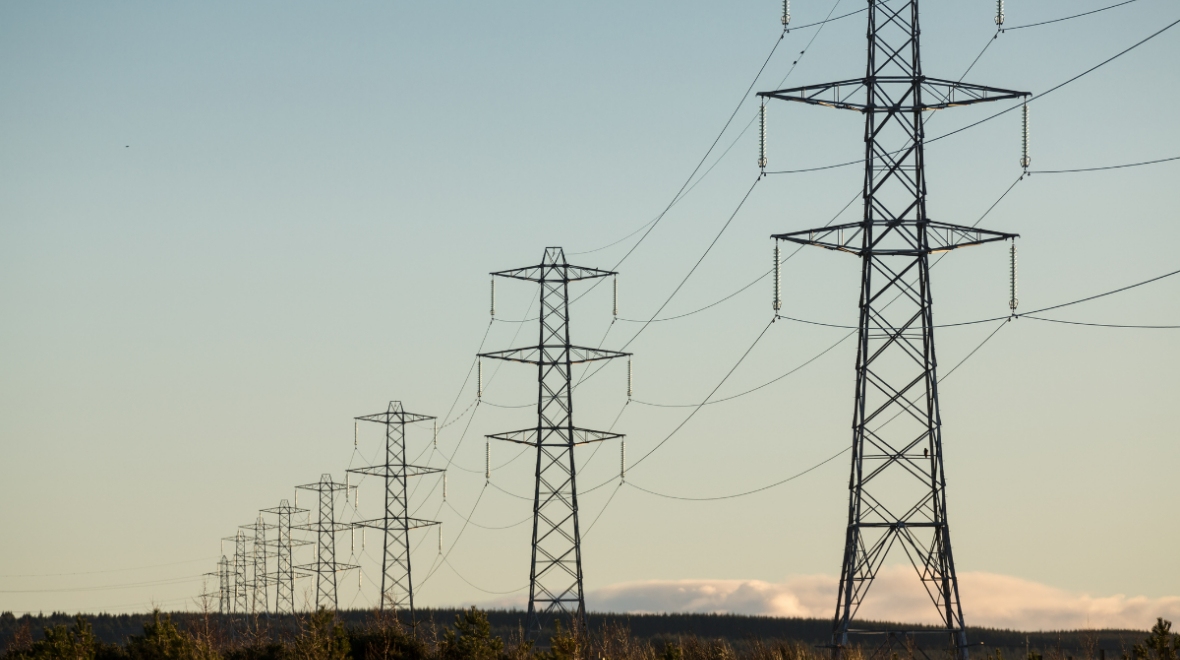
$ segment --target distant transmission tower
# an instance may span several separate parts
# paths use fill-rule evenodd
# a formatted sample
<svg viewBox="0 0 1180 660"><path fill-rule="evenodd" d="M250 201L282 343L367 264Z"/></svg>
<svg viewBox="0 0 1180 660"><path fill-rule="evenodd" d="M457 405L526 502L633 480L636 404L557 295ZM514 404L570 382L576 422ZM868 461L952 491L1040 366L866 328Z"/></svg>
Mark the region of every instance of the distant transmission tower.
<svg viewBox="0 0 1180 660"><path fill-rule="evenodd" d="M282 499L277 507L262 510L261 512L277 515L277 524L273 527L278 531L274 543L276 550L276 571L272 579L276 589L275 611L279 614L294 614L294 587L295 575L293 557L293 548L309 544L312 542L293 539L291 533L293 516L309 510L290 506L288 499Z"/></svg>
<svg viewBox="0 0 1180 660"><path fill-rule="evenodd" d="M219 614L226 615L231 613L232 605L230 569L229 561L223 554L218 562L219 600Z"/></svg>
<svg viewBox="0 0 1180 660"><path fill-rule="evenodd" d="M338 609L337 586L337 573L358 568L357 565L336 563L335 537L338 532L352 529L352 525L347 523L338 523L335 519L335 493L343 491L347 493L349 486L343 483L335 482L330 474L323 474L318 482L298 486L295 488L317 492L319 503L317 520L295 528L317 533L317 539L315 543L316 555L313 563L295 568L316 574L316 606L334 610Z"/></svg>
<svg viewBox="0 0 1180 660"><path fill-rule="evenodd" d="M235 545L233 564L233 572L234 576L233 585L234 599L233 608L234 614L246 614L249 610L247 571L247 543L248 538L240 529L233 538Z"/></svg>
<svg viewBox="0 0 1180 660"><path fill-rule="evenodd" d="M865 115L865 162L862 221L776 235L775 239L842 251L860 257L862 270L848 524L832 643L836 657L848 646L852 622L887 554L898 545L910 560L939 613L944 628L930 632L947 635L959 658L967 659L968 650L947 521L930 282L929 254L1011 238L1015 235L932 221L927 217L923 112L962 105L1024 97L1026 93L924 77L920 65L918 0L868 0L868 60L865 78L759 93L763 97L854 110Z"/></svg>
<svg viewBox="0 0 1180 660"><path fill-rule="evenodd" d="M569 283L577 281L617 275L613 272L568 265L561 247L547 247L541 265L493 273L492 276L536 282L540 285L540 343L536 346L481 354L480 358L490 358L538 365L538 411L536 427L506 433L492 434L489 438L537 447L536 476L528 616L529 634L534 637L544 629L553 616L571 616L573 625L585 626L585 614L574 449L576 445L623 437L619 434L575 427L572 418L573 403L571 377L573 364L623 357L631 354L570 345L569 320Z"/></svg>
<svg viewBox="0 0 1180 660"><path fill-rule="evenodd" d="M269 583L267 541L267 531L275 529L275 525L267 524L260 514L252 524L240 526L241 529L253 532L251 548L248 561L249 575L246 585L250 595L250 614L270 612L267 594L267 587Z"/></svg>
<svg viewBox="0 0 1180 660"><path fill-rule="evenodd" d="M406 412L400 401L390 401L386 412L356 417L357 420L384 424L386 431L386 447L384 464L347 470L351 473L383 477L385 490L384 517L355 523L359 526L380 529L383 533L383 549L380 609L390 608L394 610L408 608L412 618L414 610L411 558L410 530L439 524L438 522L414 518L409 515L409 495L408 482L410 478L441 472L440 469L407 464L405 442L406 424L436 419L431 416Z"/></svg>

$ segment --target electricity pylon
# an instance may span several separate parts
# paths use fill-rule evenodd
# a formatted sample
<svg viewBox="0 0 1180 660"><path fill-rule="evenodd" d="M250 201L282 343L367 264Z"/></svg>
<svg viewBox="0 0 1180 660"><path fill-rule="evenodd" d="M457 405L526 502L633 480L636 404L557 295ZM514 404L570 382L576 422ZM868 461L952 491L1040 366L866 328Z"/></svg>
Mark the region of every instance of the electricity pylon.
<svg viewBox="0 0 1180 660"><path fill-rule="evenodd" d="M295 575L293 557L294 547L309 545L309 541L292 539L292 517L301 513L308 513L307 509L292 507L287 499L282 499L277 507L261 510L261 512L277 515L277 523L274 527L277 531L277 537L273 543L276 549L276 571L273 577L276 591L275 611L279 614L294 614L294 585Z"/></svg>
<svg viewBox="0 0 1180 660"><path fill-rule="evenodd" d="M235 614L245 614L249 612L248 589L248 583L246 577L247 557L246 542L250 539L239 529L234 537L235 547L233 562L233 591L234 595L233 602L233 610Z"/></svg>
<svg viewBox="0 0 1180 660"><path fill-rule="evenodd" d="M337 574L343 571L357 569L357 565L336 562L335 538L337 533L354 528L351 524L335 522L335 493L343 491L347 494L350 487L346 484L335 482L330 474L323 474L318 482L297 486L295 488L317 492L319 503L317 520L294 528L316 533L314 563L294 567L304 571L316 574L316 606L334 610L338 609L337 586Z"/></svg>
<svg viewBox="0 0 1180 660"><path fill-rule="evenodd" d="M774 239L827 248L859 256L862 270L848 524L832 642L835 657L848 645L853 618L890 550L900 546L918 574L940 616L943 628L932 632L947 635L959 658L967 659L966 639L947 519L930 282L929 254L1016 237L1010 234L933 221L927 216L923 113L955 106L1025 97L1027 93L925 77L920 64L918 0L868 0L868 61L864 78L759 93L761 97L853 110L864 114L865 166L863 184L863 217L859 222L775 235Z"/></svg>
<svg viewBox="0 0 1180 660"><path fill-rule="evenodd" d="M400 401L390 401L386 412L356 417L357 421L377 422L385 425L386 433L385 460L382 464L347 470L352 473L384 478L385 504L383 518L360 521L358 526L380 529L383 533L383 549L380 609L390 608L396 610L407 606L412 618L414 610L411 559L410 530L437 525L439 522L414 518L409 515L409 478L438 473L441 469L407 464L405 443L406 425L417 422L435 420L433 416L407 412Z"/></svg>
<svg viewBox="0 0 1180 660"><path fill-rule="evenodd" d="M228 559L223 554L218 562L219 600L219 614L223 615L227 615L231 613L232 605L230 579L230 567Z"/></svg>
<svg viewBox="0 0 1180 660"><path fill-rule="evenodd" d="M275 529L275 525L267 524L259 514L254 523L240 526L241 529L253 532L251 549L248 554L246 563L249 570L249 577L246 581L246 585L250 598L250 614L269 612L269 604L267 595L268 573L267 531Z"/></svg>
<svg viewBox="0 0 1180 660"><path fill-rule="evenodd" d="M617 275L613 272L568 265L561 247L546 248L541 265L492 273L492 276L536 282L540 285L540 342L537 346L479 354L481 358L490 358L536 365L538 370L538 413L535 427L512 432L492 434L488 438L532 446L537 449L528 621L529 635L535 638L553 616L571 616L573 625L586 626L574 451L576 445L623 437L619 434L575 427L572 418L573 404L572 365L627 356L631 354L576 346L570 343L569 312L569 283L577 281Z"/></svg>

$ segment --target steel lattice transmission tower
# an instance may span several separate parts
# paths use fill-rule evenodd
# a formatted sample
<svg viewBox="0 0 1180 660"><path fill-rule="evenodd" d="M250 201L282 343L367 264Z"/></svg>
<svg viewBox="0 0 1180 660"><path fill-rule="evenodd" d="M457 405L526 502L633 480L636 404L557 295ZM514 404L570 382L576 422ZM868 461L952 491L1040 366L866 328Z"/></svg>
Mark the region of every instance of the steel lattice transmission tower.
<svg viewBox="0 0 1180 660"><path fill-rule="evenodd" d="M246 581L246 587L250 594L250 613L269 612L269 600L267 594L267 587L269 583L267 541L267 531L275 529L275 525L265 523L260 510L260 514L253 523L240 526L240 529L253 532L252 541L252 546L248 554L247 565L249 569L249 577Z"/></svg>
<svg viewBox="0 0 1180 660"><path fill-rule="evenodd" d="M276 571L273 576L276 589L275 611L279 614L291 614L295 613L294 600L294 588L295 574L293 558L294 547L309 545L309 541L293 539L291 534L293 517L298 514L307 513L307 509L292 507L287 499L282 499L277 507L261 510L262 513L274 514L277 518L277 523L274 527L277 531L277 537L273 543L276 550Z"/></svg>
<svg viewBox="0 0 1180 660"><path fill-rule="evenodd" d="M392 609L409 608L412 618L414 609L411 564L410 531L439 524L438 522L414 518L409 515L409 494L408 483L410 478L442 472L441 469L407 464L405 443L406 425L436 419L432 416L406 412L400 401L391 401L385 412L357 417L357 421L376 422L384 425L386 430L385 460L382 464L347 470L352 473L384 478L384 517L358 522L358 526L380 529L383 533L383 548L380 609L388 607Z"/></svg>
<svg viewBox="0 0 1180 660"><path fill-rule="evenodd" d="M226 615L231 613L232 603L230 580L230 566L229 561L223 554L218 562L219 598L219 614Z"/></svg>
<svg viewBox="0 0 1180 660"><path fill-rule="evenodd" d="M234 555L228 566L230 577L229 583L232 593L230 599L230 612L237 614L247 614L249 609L248 588L248 582L246 578L246 569L248 562L246 549L249 538L239 529L233 537L224 537L222 541L232 541L234 545Z"/></svg>
<svg viewBox="0 0 1180 660"><path fill-rule="evenodd" d="M863 185L863 217L859 222L775 235L775 239L832 249L859 256L862 270L848 524L832 642L836 656L848 645L852 622L887 554L899 545L912 563L940 616L944 628L934 631L948 636L959 657L967 658L966 638L947 520L929 265L929 254L1011 238L1015 235L933 221L927 216L923 112L962 105L1024 97L1027 93L925 77L920 64L918 0L868 0L868 62L864 78L760 93L761 97L853 110L864 114L865 167Z"/></svg>
<svg viewBox="0 0 1180 660"><path fill-rule="evenodd" d="M336 562L336 533L354 528L352 524L335 522L335 493L343 491L347 494L350 487L346 484L335 482L330 474L323 474L318 482L297 486L295 488L317 492L319 504L317 520L294 528L316 533L315 550L315 559L313 563L294 567L300 570L316 574L316 606L334 610L338 609L337 588L337 574L342 571L357 569L357 565Z"/></svg>
<svg viewBox="0 0 1180 660"><path fill-rule="evenodd" d="M619 434L574 427L571 373L574 364L624 357L631 354L574 346L570 342L569 311L569 283L577 281L612 276L614 272L568 265L561 247L547 247L541 265L493 273L492 276L536 282L540 285L539 344L531 347L484 353L479 357L534 364L538 371L537 426L517 431L494 434L486 437L536 447L537 451L528 619L529 635L536 636L553 616L569 615L574 625L585 626L585 611L574 449L576 445L623 437Z"/></svg>

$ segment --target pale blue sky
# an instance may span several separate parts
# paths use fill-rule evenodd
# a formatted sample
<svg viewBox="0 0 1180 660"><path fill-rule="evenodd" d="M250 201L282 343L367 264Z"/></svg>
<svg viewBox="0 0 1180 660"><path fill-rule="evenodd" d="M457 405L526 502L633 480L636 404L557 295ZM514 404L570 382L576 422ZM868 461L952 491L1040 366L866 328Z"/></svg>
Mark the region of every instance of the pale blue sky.
<svg viewBox="0 0 1180 660"><path fill-rule="evenodd" d="M487 326L487 272L536 263L547 245L563 245L575 263L609 269L632 243L573 257L619 238L660 213L716 135L779 35L779 2L454 3L9 3L0 7L0 302L0 436L4 440L0 610L141 610L151 599L177 608L201 586L194 581L79 592L46 590L181 580L213 569L221 538L325 471L342 477L352 453L352 419L401 398L410 410L443 416L450 409ZM1082 328L1021 320L1004 329L944 385L942 396L951 525L960 570L989 571L1094 594L1179 595L1180 578L1167 571L1178 543L1175 408L1180 351L1176 332ZM585 542L587 587L640 579L784 577L837 572L843 538L848 464L843 457L790 484L750 497L715 503L671 502L622 488ZM1022 310L1068 301L1177 269L1177 163L1109 172L1034 176L1019 183L982 226L1020 233ZM764 485L812 466L848 444L854 353L848 342L790 378L745 397L706 408L628 478L663 493L713 495ZM1179 27L1032 106L1032 169L1084 168L1180 155L1176 121ZM771 263L770 233L823 225L858 191L861 173L854 167L765 179L664 315L693 311L747 284ZM704 313L650 326L634 344L636 400L687 404L705 396L771 318L768 281ZM1094 16L1000 35L967 80L1040 93L1180 18L1174 0L1142 0ZM757 175L753 128L620 268L621 316L650 316L698 258ZM1019 175L1019 112L929 146L930 214L947 221L972 224ZM770 170L820 166L860 157L860 115L779 104L770 108ZM989 245L952 255L935 271L936 320L947 322L1003 315L1007 308L1006 249ZM857 263L834 253L805 251L784 266L785 314L839 324L855 321ZM992 1L924 4L924 67L928 75L957 79L994 32ZM449 559L472 583L497 592L528 582L528 524L499 532L469 526ZM779 375L836 341L841 330L776 323L718 396L741 392ZM1180 281L1169 280L1060 312L1060 318L1111 323L1180 324ZM862 75L864 22L860 16L826 25L788 80L796 85ZM483 405L457 452L449 482L451 504L466 514L483 485L483 434L527 425L528 412ZM578 424L606 428L625 401L625 367L619 363L579 390ZM688 411L630 405L618 422L634 458L660 442ZM419 603L441 605L490 600L444 567L420 588ZM603 288L574 307L575 339L595 345L610 323L610 296ZM1020 25L1114 3L1011 0L1006 25ZM536 395L528 370L505 367L486 387L490 403L524 404ZM523 520L530 505L489 488L472 519L489 527ZM790 32L754 90L775 88L814 33ZM938 334L940 360L953 366L993 328L973 325ZM504 318L522 318L535 289L502 284L497 308ZM934 136L990 114L1000 106L942 112L928 126ZM498 471L493 482L516 494L530 491L531 466L521 459ZM583 484L598 484L617 472L618 448L611 444L586 465ZM834 2L796 0L794 24L818 22ZM496 322L484 348L508 348L517 326ZM720 145L728 146L756 113L749 99ZM614 485L584 496L584 517L597 516ZM618 348L639 326L619 320L604 345ZM449 547L463 520L442 506L443 540ZM419 567L435 560L438 540L430 535L414 557ZM379 491L366 482L360 508L373 516ZM439 434L449 455L467 418ZM157 566L75 577L10 577ZM442 505L436 492L419 500L427 517ZM379 438L372 428L360 448L371 457ZM457 413L475 398L471 385L458 396ZM370 584L352 603L367 606L375 594ZM427 431L410 436L415 450L430 443ZM517 452L493 446L494 464ZM837 15L862 4L841 0Z"/></svg>

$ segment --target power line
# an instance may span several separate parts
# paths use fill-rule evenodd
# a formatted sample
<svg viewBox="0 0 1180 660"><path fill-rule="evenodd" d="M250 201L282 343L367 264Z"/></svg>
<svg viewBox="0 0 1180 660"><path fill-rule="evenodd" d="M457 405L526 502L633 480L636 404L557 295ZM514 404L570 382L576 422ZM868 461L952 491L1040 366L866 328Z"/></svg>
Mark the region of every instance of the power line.
<svg viewBox="0 0 1180 660"><path fill-rule="evenodd" d="M832 18L827 18L821 21L816 22L793 27L788 27L787 32L805 29L820 26L862 13L867 11L867 7Z"/></svg>
<svg viewBox="0 0 1180 660"><path fill-rule="evenodd" d="M1125 1L1098 9L1060 18L1022 25L1009 28L1003 28L999 31L1003 32L1041 26L1056 23L1094 14L1136 2L1138 0L1125 0Z"/></svg>
<svg viewBox="0 0 1180 660"><path fill-rule="evenodd" d="M628 484L642 491L661 498L688 501L714 501L738 498L762 492L790 482L803 476L834 460L849 451L852 447L846 447L836 454L804 470L782 480L760 487L742 492L718 496L702 497L691 497L671 495L655 491L627 482ZM972 357L1004 327L1007 323L1001 323L961 360L947 372L937 379L939 383L943 381ZM854 333L851 333L840 340L837 344L841 343Z"/></svg>
<svg viewBox="0 0 1180 660"><path fill-rule="evenodd" d="M1035 95L1029 98L1025 103L1031 103L1081 78L1130 52L1180 23L1180 18L1129 47L1094 66L1052 87L1044 92ZM1015 105L982 119L942 135L928 139L924 142L929 144L975 127L1021 107L1021 105ZM863 159L849 161L828 165L791 170L769 171L765 174L798 174L840 168L862 163Z"/></svg>
<svg viewBox="0 0 1180 660"><path fill-rule="evenodd" d="M1180 325L1129 325L1083 322L1072 321L1031 316L1026 314L1022 317L1042 321L1064 324L1096 327L1117 328L1144 329L1180 329Z"/></svg>
<svg viewBox="0 0 1180 660"><path fill-rule="evenodd" d="M654 447L629 466L633 469L645 460L668 441L696 415L708 402L718 389L722 386L744 361L766 334L776 320L772 318L746 350L734 365L718 383L704 400L699 404L662 440Z"/></svg>
<svg viewBox="0 0 1180 660"><path fill-rule="evenodd" d="M161 564L115 569L61 573L29 574L16 574L0 575L0 577L10 578L47 577L70 576L97 574L146 570L156 568L167 567L201 562L205 562L218 558L216 556Z"/></svg>
<svg viewBox="0 0 1180 660"><path fill-rule="evenodd" d="M496 531L508 529L516 527L532 519L532 514L514 523L501 526L490 526L482 525L471 520L464 516L461 512L448 502L445 502L446 506L451 509L454 513L473 525L479 528L492 531Z"/></svg>
<svg viewBox="0 0 1180 660"><path fill-rule="evenodd" d="M573 256L595 252L611 247L629 238L645 228L649 228L640 239L614 267L615 270L639 245L662 219L670 209L684 197L687 193L704 179L736 143L736 139L730 146L696 182L686 188L713 150L730 125L752 90L787 33L791 31L815 27L821 28L812 36L779 84L781 86L794 71L798 63L810 48L826 24L864 12L865 8L833 18L831 15L843 0L837 0L825 19L815 23L789 28L785 28L747 89L733 112L701 160L666 208L655 218L626 236L611 243L591 250L569 253ZM742 134L753 124L752 119L743 130Z"/></svg>
<svg viewBox="0 0 1180 660"><path fill-rule="evenodd" d="M734 210L702 254L665 300L646 322L621 346L622 351L629 347L677 294L707 256L736 217L761 179L761 174L754 181ZM589 372L578 380L574 387L579 386L584 382L598 373L607 366L604 364L593 371Z"/></svg>
<svg viewBox="0 0 1180 660"><path fill-rule="evenodd" d="M837 453L817 464L778 482L744 492L720 496L704 497L688 497L671 495L657 492L637 485L632 482L627 482L628 485L641 491L661 498L688 501L714 501L730 499L746 496L774 488L799 478L817 469L848 452L850 447L841 450Z"/></svg>
<svg viewBox="0 0 1180 660"><path fill-rule="evenodd" d="M650 234L664 217L684 191L703 165L734 119L768 64L785 36L785 29L775 43L767 57L721 130L697 165L668 205L650 225L640 238L610 270L616 270L638 247Z"/></svg>
<svg viewBox="0 0 1180 660"><path fill-rule="evenodd" d="M758 117L756 113L738 135L701 176L696 179L688 188L673 201L672 206L678 204L702 182L722 161L746 133ZM660 215L650 221L642 225L625 236L609 244L590 250L569 253L571 256L594 253L614 246L630 238L658 220ZM526 319L525 322L530 321L536 319ZM511 320L506 322L523 322Z"/></svg>
<svg viewBox="0 0 1180 660"><path fill-rule="evenodd" d="M824 21L814 24L820 28L811 38L794 61L788 71L780 81L777 87L781 87L794 71L799 63L823 30L827 23L837 20L831 17L843 0L836 0ZM853 15L859 12L854 12L843 17ZM795 29L801 29L809 26L801 26ZM750 92L747 89L747 94ZM750 86L752 90L753 85ZM863 8L861 11L865 11Z"/></svg>
<svg viewBox="0 0 1180 660"><path fill-rule="evenodd" d="M727 301L744 292L774 272L772 267L737 290L713 302L689 312L662 318L653 318L648 320L619 317L619 321L635 323L650 323L676 320L697 314ZM827 224L835 222L861 195L858 191ZM779 263L786 263L801 250L797 249L782 259Z"/></svg>
<svg viewBox="0 0 1180 660"><path fill-rule="evenodd" d="M1087 172L1111 170L1143 166L1180 160L1180 155L1171 157L1147 161L1117 165L1070 169L1054 170L1037 170L1029 172L1029 174L1051 174L1068 173Z"/></svg>
<svg viewBox="0 0 1180 660"><path fill-rule="evenodd" d="M506 595L522 591L528 588L529 584L525 584L521 587L515 589L504 591L496 591L483 588L473 583L461 574L449 561L445 556L442 561L448 566L457 577L469 586L482 592L493 595Z"/></svg>
<svg viewBox="0 0 1180 660"><path fill-rule="evenodd" d="M1020 314L992 317L970 321L950 323L932 326L936 328L945 328L965 326L1004 320L1011 318L1031 318L1035 320L1070 323L1053 319L1040 318L1033 315L1056 309L1074 305L1116 294L1180 274L1180 269L1139 282L1102 293ZM778 316L784 319L807 324L843 329L855 328L852 326L825 323L784 316ZM1174 326L1145 326L1129 325L1123 326L1111 324L1097 324L1105 327L1150 328L1166 329Z"/></svg>
<svg viewBox="0 0 1180 660"><path fill-rule="evenodd" d="M614 491L612 491L610 496L604 504L602 508L583 534L583 538L589 535L591 531L614 499L624 482L620 480Z"/></svg>
<svg viewBox="0 0 1180 660"><path fill-rule="evenodd" d="M694 404L664 404L635 400L635 403L655 407L676 408L697 407L705 405L712 405L732 400L749 394L764 388L781 380L793 374L814 362L831 351L851 337L855 333L849 333L822 351L783 374L758 386L737 394L723 398Z"/></svg>
<svg viewBox="0 0 1180 660"><path fill-rule="evenodd" d="M1039 94L1033 95L1025 103L1031 103L1044 97L1114 61L1174 27L1180 23L1180 18L1163 28L1105 60ZM927 144L946 138L982 124L1021 107L1021 105L1014 105L992 115L945 134L926 140Z"/></svg>
<svg viewBox="0 0 1180 660"><path fill-rule="evenodd" d="M736 217L761 179L760 175L751 185L739 203L705 250L661 305L652 315L650 319L642 325L639 329L621 348L625 350L648 326L671 301L678 293L715 246Z"/></svg>
<svg viewBox="0 0 1180 660"><path fill-rule="evenodd" d="M783 379L808 365L832 350L841 343L845 341L855 333L849 333L823 351L786 373L756 387L738 394L702 404L660 404L649 402L635 401L640 404L656 407L693 407L697 405L710 405L727 401L741 397L768 386ZM1019 182L1024 178L1022 174L1000 195L972 225L977 226L1003 201ZM851 326L847 326L815 322L777 315L777 318L784 318L798 322L824 326L856 330ZM837 220L861 194L857 193L825 226L829 225ZM773 272L773 268L737 292L743 291ZM801 246L779 262L785 263L802 249ZM932 266L936 265L945 255L941 255ZM735 293L722 300L732 297ZM676 317L660 320L670 320Z"/></svg>
<svg viewBox="0 0 1180 660"><path fill-rule="evenodd" d="M442 557L442 562L446 561L450 554L454 549L469 523L469 517L473 515L481 500L486 491L487 483L485 483L472 507L471 511L468 515L455 538L446 552ZM429 580L437 571L440 564L436 561L418 587L422 589Z"/></svg>
<svg viewBox="0 0 1180 660"><path fill-rule="evenodd" d="M0 590L1 594L25 594L48 593L64 593L97 591L116 590L149 586L184 584L204 580L206 576L185 576L187 577L172 578L160 580L86 587L75 587L44 589Z"/></svg>
<svg viewBox="0 0 1180 660"><path fill-rule="evenodd" d="M1025 313L1025 315L1036 314L1082 303L1116 294L1180 274L1180 270L1176 270L1159 276L1109 291L1073 301L1039 309Z"/></svg>

